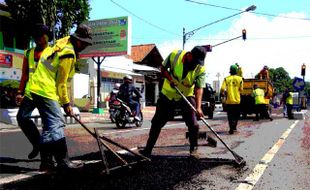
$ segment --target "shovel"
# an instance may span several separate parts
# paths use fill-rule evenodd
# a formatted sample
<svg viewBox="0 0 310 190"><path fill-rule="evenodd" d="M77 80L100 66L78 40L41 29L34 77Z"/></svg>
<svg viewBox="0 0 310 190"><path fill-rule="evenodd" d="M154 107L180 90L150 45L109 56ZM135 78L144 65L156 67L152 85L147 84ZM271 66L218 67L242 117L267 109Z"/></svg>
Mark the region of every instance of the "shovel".
<svg viewBox="0 0 310 190"><path fill-rule="evenodd" d="M244 165L246 164L245 160L230 148L228 146L221 138L217 133L207 122L204 118L200 116L200 118L204 123L212 132L232 154L234 157L236 162L239 166ZM198 113L196 109L187 99L179 89L175 86L174 87L176 90L182 97L191 108L191 109L197 113Z"/></svg>

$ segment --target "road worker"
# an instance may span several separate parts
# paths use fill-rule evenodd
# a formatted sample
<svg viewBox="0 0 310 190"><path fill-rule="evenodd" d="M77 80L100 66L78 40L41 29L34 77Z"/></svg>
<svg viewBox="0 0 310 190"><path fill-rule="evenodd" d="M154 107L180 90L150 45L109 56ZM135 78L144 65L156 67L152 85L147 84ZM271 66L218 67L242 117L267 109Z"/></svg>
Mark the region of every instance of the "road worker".
<svg viewBox="0 0 310 190"><path fill-rule="evenodd" d="M34 149L29 153L28 158L31 159L35 158L39 153L40 137L40 133L35 123L31 118L32 113L35 108L29 89L29 82L36 68L43 50L48 46L48 41L52 39L52 34L48 26L41 24L37 24L33 27L32 36L35 42L36 46L25 51L22 69L22 74L20 83L16 98L16 103L20 106L17 115L17 121L19 126L32 145ZM47 161L41 166L42 171L43 170L53 164L52 160L45 157L41 154L41 160Z"/></svg>
<svg viewBox="0 0 310 190"><path fill-rule="evenodd" d="M173 50L164 61L161 68L161 72L164 77L164 81L162 89L157 102L155 114L153 118L148 140L145 149L140 151L143 155L150 155L162 129L174 113L175 106L178 104L182 110L182 114L189 131L190 153L193 156L198 156L197 150L198 144L198 134L199 128L195 111L192 110L185 100L183 100L181 95L176 91L175 86L180 89L180 90L191 104L196 107L198 116L202 118L203 114L201 108L201 101L203 92L203 88L205 85L205 72L204 61L206 54L206 50L201 46L195 46L192 50L188 52L180 50Z"/></svg>
<svg viewBox="0 0 310 190"><path fill-rule="evenodd" d="M74 34L71 35L58 40L52 48L46 48L42 54L36 70L32 77L30 85L30 92L35 104L39 111L42 119L43 127L41 138L41 153L54 156L57 163L57 169L62 170L79 168L83 165L71 162L69 158L64 130L65 125L64 118L59 105L62 105L64 111L68 116L72 116L73 112L67 90L67 82L72 79L75 72L75 64L80 52L88 46L92 44L92 40L89 27L81 23L77 28Z"/></svg>
<svg viewBox="0 0 310 190"><path fill-rule="evenodd" d="M269 74L269 70L268 66L264 66L263 68L259 73L259 79L264 79L269 80L270 78Z"/></svg>
<svg viewBox="0 0 310 190"><path fill-rule="evenodd" d="M227 111L227 114L229 126L229 134L233 134L237 129L237 126L240 115L240 102L241 100L240 93L243 89L243 81L241 77L237 76L237 72L238 68L235 64L230 66L230 76L226 77L223 82L220 91L221 96L226 97L225 103Z"/></svg>
<svg viewBox="0 0 310 190"><path fill-rule="evenodd" d="M255 121L259 121L260 118L265 119L263 118L268 119L271 121L273 120L270 116L268 112L268 111L269 99L266 100L265 97L265 93L263 89L259 88L257 84L254 84L253 87L253 91L252 96L254 97L255 101L255 112L256 116L254 120ZM267 100L268 102L266 102Z"/></svg>

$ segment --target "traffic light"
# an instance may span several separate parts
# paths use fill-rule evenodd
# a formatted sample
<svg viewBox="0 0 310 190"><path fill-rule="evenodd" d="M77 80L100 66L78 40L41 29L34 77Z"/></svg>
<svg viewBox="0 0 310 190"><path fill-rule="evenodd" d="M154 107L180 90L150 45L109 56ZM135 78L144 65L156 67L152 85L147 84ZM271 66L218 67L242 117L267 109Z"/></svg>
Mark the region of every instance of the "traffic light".
<svg viewBox="0 0 310 190"><path fill-rule="evenodd" d="M242 32L242 39L245 40L246 40L246 29L243 29Z"/></svg>
<svg viewBox="0 0 310 190"><path fill-rule="evenodd" d="M301 68L301 75L304 76L305 76L306 69L306 65L304 63Z"/></svg>

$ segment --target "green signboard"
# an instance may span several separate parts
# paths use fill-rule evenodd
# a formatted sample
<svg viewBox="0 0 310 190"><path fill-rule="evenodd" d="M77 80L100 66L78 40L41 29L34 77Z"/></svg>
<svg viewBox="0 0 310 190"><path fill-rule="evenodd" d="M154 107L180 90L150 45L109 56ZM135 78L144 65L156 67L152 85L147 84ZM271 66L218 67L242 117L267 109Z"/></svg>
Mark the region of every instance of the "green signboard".
<svg viewBox="0 0 310 190"><path fill-rule="evenodd" d="M131 42L131 22L130 17L119 17L115 18L105 19L90 21L86 23L92 30L92 36L93 44L92 46L88 46L85 50L81 52L81 58L96 57L114 56L130 54Z"/></svg>

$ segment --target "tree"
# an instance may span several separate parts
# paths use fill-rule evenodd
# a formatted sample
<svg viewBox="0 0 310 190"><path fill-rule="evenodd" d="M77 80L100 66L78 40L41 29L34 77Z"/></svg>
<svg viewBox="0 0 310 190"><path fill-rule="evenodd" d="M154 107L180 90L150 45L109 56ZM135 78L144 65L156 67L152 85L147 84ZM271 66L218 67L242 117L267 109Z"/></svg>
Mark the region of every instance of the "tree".
<svg viewBox="0 0 310 190"><path fill-rule="evenodd" d="M285 92L283 91L287 88L292 88L292 85L293 81L290 77L288 73L283 67L280 67L275 69L271 68L269 70L270 80L272 81L274 88L278 92Z"/></svg>
<svg viewBox="0 0 310 190"><path fill-rule="evenodd" d="M42 23L47 25L54 29L56 39L60 38L69 34L70 30L75 26L89 19L90 6L88 0L5 0L5 1L12 16L20 26L20 30L22 30L26 33L30 34L32 26L36 23Z"/></svg>

